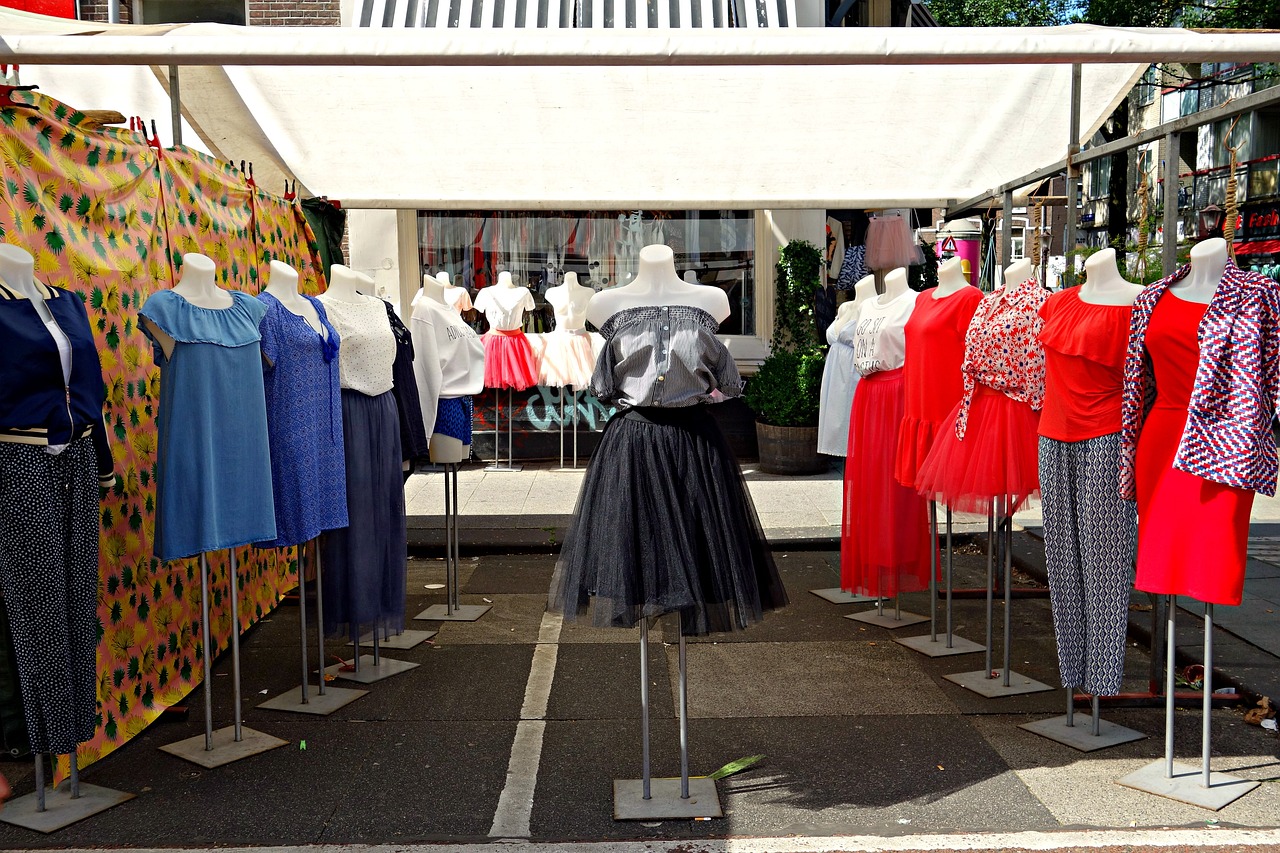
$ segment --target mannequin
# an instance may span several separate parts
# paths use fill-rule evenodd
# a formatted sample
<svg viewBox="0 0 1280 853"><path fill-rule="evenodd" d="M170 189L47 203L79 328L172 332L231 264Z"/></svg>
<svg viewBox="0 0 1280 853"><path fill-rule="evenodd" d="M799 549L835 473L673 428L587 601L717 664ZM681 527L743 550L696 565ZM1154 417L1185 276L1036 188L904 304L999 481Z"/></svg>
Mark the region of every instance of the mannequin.
<svg viewBox="0 0 1280 853"><path fill-rule="evenodd" d="M411 304L416 306L421 299L430 299L440 304L446 304L445 297L446 286L437 279L428 274L424 274L421 288ZM441 274L447 277L447 273Z"/></svg>
<svg viewBox="0 0 1280 853"><path fill-rule="evenodd" d="M933 289L932 298L937 299L942 299L952 295L970 284L964 273L962 259L955 257L942 262L938 267L938 285Z"/></svg>
<svg viewBox="0 0 1280 853"><path fill-rule="evenodd" d="M1227 265L1228 256L1226 240L1220 238L1211 238L1195 245L1190 251L1191 270L1182 280L1170 285L1168 289L1182 299L1189 301L1207 304L1212 300Z"/></svg>
<svg viewBox="0 0 1280 853"><path fill-rule="evenodd" d="M327 338L327 331L321 322L314 306L299 294L298 287L299 276L297 272L290 266L278 260L272 260L269 265L270 277L265 292L277 299L288 311L303 318L313 330L323 338Z"/></svg>
<svg viewBox="0 0 1280 853"><path fill-rule="evenodd" d="M496 331L509 331L522 329L524 312L535 307L532 295L528 288L515 285L510 271L501 271L495 285L483 289L477 297L474 307L486 315L492 329Z"/></svg>
<svg viewBox="0 0 1280 853"><path fill-rule="evenodd" d="M695 285L700 284L696 272L692 270L687 270L683 276L683 280L690 284L694 284Z"/></svg>
<svg viewBox="0 0 1280 853"><path fill-rule="evenodd" d="M452 285L450 275L447 271L442 270L436 273L435 279L444 287L442 299L445 304L460 313L472 310L473 306L470 295L466 288Z"/></svg>
<svg viewBox="0 0 1280 853"><path fill-rule="evenodd" d="M883 305L887 304L910 290L906 267L897 267L885 275L885 290L877 300L878 304Z"/></svg>
<svg viewBox="0 0 1280 853"><path fill-rule="evenodd" d="M331 267L328 287L325 292L326 297L343 302L363 302L372 297L364 295L373 291L374 285L373 279L367 275L355 271L343 265L336 264Z"/></svg>
<svg viewBox="0 0 1280 853"><path fill-rule="evenodd" d="M36 288L34 276L34 259L30 254L15 245L5 243L0 245L0 281L15 289L27 297L35 307L42 321L49 323L53 316Z"/></svg>
<svg viewBox="0 0 1280 853"><path fill-rule="evenodd" d="M563 284L547 289L545 296L552 307L555 315L557 331L577 331L583 328L589 303L596 293L593 289L580 284L575 272L566 272Z"/></svg>
<svg viewBox="0 0 1280 853"><path fill-rule="evenodd" d="M1110 305L1119 306L1130 305L1145 288L1129 282L1122 278L1117 267L1115 250L1107 247L1088 258L1085 263L1086 281L1080 286L1079 297L1083 302L1098 305Z"/></svg>
<svg viewBox="0 0 1280 853"><path fill-rule="evenodd" d="M629 284L597 293L587 308L587 320L598 328L618 311L632 307L684 305L706 310L719 324L730 316L730 308L727 294L719 288L702 285L693 285L680 278L675 269L673 250L665 245L656 244L642 248L638 257L638 269L635 277Z"/></svg>
<svg viewBox="0 0 1280 853"><path fill-rule="evenodd" d="M1034 273L1034 267L1029 259L1023 259L1017 260L1005 268L1003 276L1003 285L1019 284L1029 279L1038 279Z"/></svg>
<svg viewBox="0 0 1280 853"><path fill-rule="evenodd" d="M172 287L172 292L180 296L188 303L197 307L216 310L231 308L235 303L231 294L216 285L215 278L216 268L212 260L200 254L188 254L183 257L182 278ZM143 315L139 318L149 334L158 341L166 359L171 358L174 350L175 340L147 316Z"/></svg>
<svg viewBox="0 0 1280 853"><path fill-rule="evenodd" d="M839 306L836 317L828 328L827 334L829 342L837 336L841 330L850 322L856 319L860 305L869 298L874 298L876 294L876 284L874 275L867 275L857 282L853 291L853 298L847 300Z"/></svg>

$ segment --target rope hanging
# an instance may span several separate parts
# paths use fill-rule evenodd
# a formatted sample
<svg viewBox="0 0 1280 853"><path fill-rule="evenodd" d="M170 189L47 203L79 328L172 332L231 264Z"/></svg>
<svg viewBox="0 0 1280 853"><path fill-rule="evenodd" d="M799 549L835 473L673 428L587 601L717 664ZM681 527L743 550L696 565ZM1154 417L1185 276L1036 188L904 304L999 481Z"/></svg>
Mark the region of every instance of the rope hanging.
<svg viewBox="0 0 1280 853"><path fill-rule="evenodd" d="M1238 164L1238 151L1239 145L1233 147L1228 143L1239 119L1238 115L1230 126L1224 137L1223 146L1229 152L1229 169L1226 192L1226 208L1224 216L1223 233L1227 244L1228 254L1232 261L1235 262L1235 250L1234 246L1235 228L1239 213L1237 172Z"/></svg>

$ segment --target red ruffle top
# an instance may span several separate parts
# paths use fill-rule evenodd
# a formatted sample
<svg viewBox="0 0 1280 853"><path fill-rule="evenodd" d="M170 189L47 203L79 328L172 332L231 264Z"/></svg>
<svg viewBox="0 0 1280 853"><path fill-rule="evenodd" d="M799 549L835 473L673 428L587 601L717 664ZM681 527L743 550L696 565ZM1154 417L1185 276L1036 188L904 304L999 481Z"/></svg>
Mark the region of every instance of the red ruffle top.
<svg viewBox="0 0 1280 853"><path fill-rule="evenodd" d="M1053 294L1039 310L1044 322L1039 339L1044 346L1046 362L1045 398L1039 424L1039 435L1066 442L1081 441L1117 432L1121 429L1121 406L1124 368L1132 308L1127 305L1102 305L1085 302L1079 297L1079 286Z"/></svg>

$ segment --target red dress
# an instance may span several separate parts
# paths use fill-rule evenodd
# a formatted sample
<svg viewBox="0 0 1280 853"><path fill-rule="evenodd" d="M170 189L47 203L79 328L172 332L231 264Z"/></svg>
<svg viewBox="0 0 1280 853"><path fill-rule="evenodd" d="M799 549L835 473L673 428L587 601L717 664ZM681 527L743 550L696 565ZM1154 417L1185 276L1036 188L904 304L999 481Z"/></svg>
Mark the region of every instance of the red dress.
<svg viewBox="0 0 1280 853"><path fill-rule="evenodd" d="M898 437L894 472L898 483L914 488L919 468L932 446L935 436L963 395L963 379L961 368L965 352L965 332L984 294L976 287L969 285L943 298L933 298L933 291L924 291L917 299L912 313L905 327L906 346L905 377L905 412Z"/></svg>
<svg viewBox="0 0 1280 853"><path fill-rule="evenodd" d="M1156 380L1156 398L1141 427L1135 463L1139 525L1136 587L1145 592L1190 596L1206 603L1240 605L1245 572L1250 515L1255 492L1214 483L1171 467L1184 430L1199 357L1197 329L1208 305L1184 300L1168 290L1155 305L1144 339Z"/></svg>

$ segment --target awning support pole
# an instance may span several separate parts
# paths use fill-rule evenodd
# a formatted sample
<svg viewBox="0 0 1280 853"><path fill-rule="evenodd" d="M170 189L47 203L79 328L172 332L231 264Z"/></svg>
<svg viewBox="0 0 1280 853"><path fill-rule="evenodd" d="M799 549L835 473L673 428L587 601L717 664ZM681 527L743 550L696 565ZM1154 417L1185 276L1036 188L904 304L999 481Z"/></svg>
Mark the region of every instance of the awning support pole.
<svg viewBox="0 0 1280 853"><path fill-rule="evenodd" d="M1078 216L1079 169L1075 159L1079 152L1082 65L1076 62L1072 65L1071 80L1071 98L1070 103L1068 153L1066 163L1066 220L1064 232L1064 254L1066 261L1064 275L1064 288L1075 285L1075 258L1073 254L1076 245Z"/></svg>
<svg viewBox="0 0 1280 853"><path fill-rule="evenodd" d="M1171 132L1165 135L1165 154L1163 188L1164 213L1163 218L1162 269L1165 276L1171 275L1175 271L1177 264L1177 234L1179 191L1180 187L1178 166L1179 158L1180 138L1178 132Z"/></svg>
<svg viewBox="0 0 1280 853"><path fill-rule="evenodd" d="M1000 257L1002 270L1007 268L1012 262L1012 190L1006 190L1002 195L1001 247ZM1003 282L1009 285L1010 282Z"/></svg>
<svg viewBox="0 0 1280 853"><path fill-rule="evenodd" d="M108 16L108 23L113 24L117 24L121 23L120 18L120 0L108 0L107 8Z"/></svg>
<svg viewBox="0 0 1280 853"><path fill-rule="evenodd" d="M182 144L181 117L181 104L178 65L169 65L169 90L171 105L171 121L172 139L174 147Z"/></svg>

